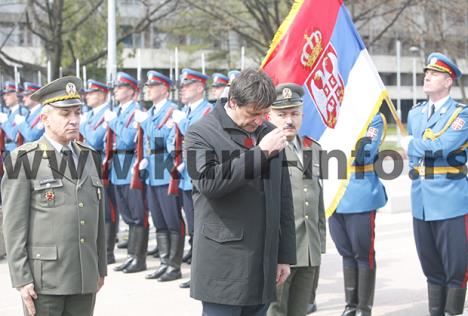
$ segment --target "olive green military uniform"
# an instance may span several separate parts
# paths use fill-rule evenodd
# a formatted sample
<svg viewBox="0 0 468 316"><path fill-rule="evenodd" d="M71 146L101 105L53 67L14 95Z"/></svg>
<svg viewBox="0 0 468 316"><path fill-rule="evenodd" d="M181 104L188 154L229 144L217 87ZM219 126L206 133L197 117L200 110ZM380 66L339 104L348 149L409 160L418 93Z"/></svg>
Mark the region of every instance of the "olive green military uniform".
<svg viewBox="0 0 468 316"><path fill-rule="evenodd" d="M325 253L326 237L326 225L321 180L319 152L321 148L318 143L308 138L301 139L298 135L285 149L290 177L295 219L297 264L291 267L291 273L284 283L277 287L277 302L271 304L267 316L305 316L309 301L314 300L319 276L319 268L321 261L321 253ZM277 100L273 105L274 109L290 108L302 105L302 87L292 84L283 84L276 87L278 95ZM290 92L282 93L285 87L290 89Z"/></svg>
<svg viewBox="0 0 468 316"><path fill-rule="evenodd" d="M13 287L20 288L30 283L34 283L34 289L39 296L34 302L37 316L46 315L92 315L99 278L107 275L104 224L104 210L103 187L99 175L100 160L95 150L78 142L70 142L73 156L64 156L56 150L45 134L40 140L31 143L27 143L11 152L10 159L5 159L5 172L1 187L4 217L4 231L9 268ZM72 103L68 97L66 107L70 107ZM70 166L74 162L78 168Z"/></svg>

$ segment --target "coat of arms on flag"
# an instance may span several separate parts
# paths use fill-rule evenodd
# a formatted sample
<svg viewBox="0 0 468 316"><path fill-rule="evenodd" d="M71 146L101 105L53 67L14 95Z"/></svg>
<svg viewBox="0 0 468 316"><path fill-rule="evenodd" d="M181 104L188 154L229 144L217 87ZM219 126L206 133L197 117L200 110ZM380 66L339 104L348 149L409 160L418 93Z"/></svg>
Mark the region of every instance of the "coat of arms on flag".
<svg viewBox="0 0 468 316"><path fill-rule="evenodd" d="M319 40L312 41L313 38L322 38L320 31L315 31L313 35L309 37L305 36L307 41L303 50L302 60L303 62L306 58L308 62L304 65L310 67L312 63L316 64L305 82L305 87L310 94L318 110L325 125L331 128L335 127L344 95L344 83L338 67L338 59L336 51L330 41L322 54L321 41ZM313 54L307 54L307 47L309 47ZM317 52L321 55L316 56ZM315 62L314 58L319 59ZM315 42L317 46L313 46Z"/></svg>

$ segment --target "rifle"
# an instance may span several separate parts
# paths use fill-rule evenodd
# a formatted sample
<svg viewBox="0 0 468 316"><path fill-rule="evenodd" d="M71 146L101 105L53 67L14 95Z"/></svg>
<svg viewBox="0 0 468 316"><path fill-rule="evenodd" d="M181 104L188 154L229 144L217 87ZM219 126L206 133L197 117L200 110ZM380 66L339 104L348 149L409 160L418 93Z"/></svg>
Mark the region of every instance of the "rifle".
<svg viewBox="0 0 468 316"><path fill-rule="evenodd" d="M0 129L0 177L2 177L4 173L3 160L4 152L5 154L6 135L3 129L1 127ZM4 113L4 109L3 90L3 75L1 75L0 88L0 110L3 114Z"/></svg>
<svg viewBox="0 0 468 316"><path fill-rule="evenodd" d="M135 162L133 166L133 170L130 186L131 189L135 189L144 190L144 180L140 176L140 164L144 157L144 133L142 128L138 122L137 127L136 148L136 158ZM140 105L144 104L143 99L143 85L140 89L138 97L138 101ZM141 107L144 109L144 106Z"/></svg>
<svg viewBox="0 0 468 316"><path fill-rule="evenodd" d="M21 94L19 81L17 81L16 86L16 91L18 100L19 108L19 115L23 115L23 110L26 110L26 114L27 116L28 109L26 109L23 103L23 98ZM18 129L17 133L17 137L16 142L18 147L22 145L24 142L24 137Z"/></svg>
<svg viewBox="0 0 468 316"><path fill-rule="evenodd" d="M168 190L168 194L175 195L179 195L179 186L180 174L177 168L182 162L182 152L183 136L179 128L178 124L174 124L175 132L175 150L174 165L170 172L171 178L169 184Z"/></svg>
<svg viewBox="0 0 468 316"><path fill-rule="evenodd" d="M109 186L110 182L109 181L110 166L113 158L114 144L114 140L115 136L111 128L107 125L105 140L106 138L104 149L104 155L105 153L104 159L102 163L102 181L105 186ZM114 105L113 90L114 86L112 76L108 84L109 88L109 92L108 97L109 98L110 110L113 111L114 109Z"/></svg>

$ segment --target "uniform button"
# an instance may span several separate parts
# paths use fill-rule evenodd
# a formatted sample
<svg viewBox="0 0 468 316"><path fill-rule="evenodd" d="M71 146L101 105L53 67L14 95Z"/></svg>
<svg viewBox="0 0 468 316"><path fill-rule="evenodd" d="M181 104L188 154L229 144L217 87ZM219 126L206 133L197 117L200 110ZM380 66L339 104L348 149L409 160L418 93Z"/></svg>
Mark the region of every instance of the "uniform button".
<svg viewBox="0 0 468 316"><path fill-rule="evenodd" d="M308 215L305 215L305 219L309 220L307 219L309 219Z"/></svg>
<svg viewBox="0 0 468 316"><path fill-rule="evenodd" d="M36 258L40 258L41 256L38 252L36 255Z"/></svg>
<svg viewBox="0 0 468 316"><path fill-rule="evenodd" d="M304 192L307 192L308 191L307 188L304 188Z"/></svg>
<svg viewBox="0 0 468 316"><path fill-rule="evenodd" d="M78 206L81 208L85 207L84 206L83 202L79 202Z"/></svg>
<svg viewBox="0 0 468 316"><path fill-rule="evenodd" d="M80 222L81 225L84 225L85 223L84 219L83 221L82 219Z"/></svg>
<svg viewBox="0 0 468 316"><path fill-rule="evenodd" d="M309 202L306 201L305 204L307 207L309 204Z"/></svg>
<svg viewBox="0 0 468 316"><path fill-rule="evenodd" d="M81 244L84 244L85 241L84 238L81 238L80 241Z"/></svg>

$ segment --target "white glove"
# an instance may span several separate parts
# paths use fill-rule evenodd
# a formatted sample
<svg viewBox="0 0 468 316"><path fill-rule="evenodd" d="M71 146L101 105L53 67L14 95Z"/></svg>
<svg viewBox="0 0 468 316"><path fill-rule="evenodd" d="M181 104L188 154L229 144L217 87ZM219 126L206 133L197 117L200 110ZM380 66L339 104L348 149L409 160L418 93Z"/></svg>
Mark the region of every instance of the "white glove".
<svg viewBox="0 0 468 316"><path fill-rule="evenodd" d="M404 138L403 136L400 142L401 146L404 150L406 153L408 150L408 148L409 144L413 138L413 136L405 136Z"/></svg>
<svg viewBox="0 0 468 316"><path fill-rule="evenodd" d="M14 119L15 126L16 124L17 126L21 124L25 121L25 116L20 115L16 115Z"/></svg>
<svg viewBox="0 0 468 316"><path fill-rule="evenodd" d="M141 160L139 166L139 170L142 170L146 169L149 163L148 159L146 158L145 158Z"/></svg>
<svg viewBox="0 0 468 316"><path fill-rule="evenodd" d="M104 118L105 122L109 122L116 118L117 116L118 115L114 112L110 110L106 110L104 114Z"/></svg>
<svg viewBox="0 0 468 316"><path fill-rule="evenodd" d="M174 122L172 118L169 118L166 122L165 126L169 129L172 129L174 125Z"/></svg>
<svg viewBox="0 0 468 316"><path fill-rule="evenodd" d="M174 123L179 124L181 120L185 118L186 116L187 115L183 112L179 110L174 110L172 114L172 121L173 119Z"/></svg>
<svg viewBox="0 0 468 316"><path fill-rule="evenodd" d="M183 162L177 166L177 171L180 173L182 173L185 168L185 163Z"/></svg>
<svg viewBox="0 0 468 316"><path fill-rule="evenodd" d="M0 124L2 124L6 122L8 118L8 114L4 113L0 113Z"/></svg>
<svg viewBox="0 0 468 316"><path fill-rule="evenodd" d="M149 115L148 112L145 112L140 110L136 110L134 116L135 121L139 123L141 123L147 119L148 119Z"/></svg>

